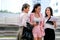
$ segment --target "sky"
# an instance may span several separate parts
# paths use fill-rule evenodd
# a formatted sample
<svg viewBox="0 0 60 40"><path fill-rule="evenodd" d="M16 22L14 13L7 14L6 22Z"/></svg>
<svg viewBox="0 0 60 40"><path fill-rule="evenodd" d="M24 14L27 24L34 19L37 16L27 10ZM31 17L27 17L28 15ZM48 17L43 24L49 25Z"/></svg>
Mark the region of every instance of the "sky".
<svg viewBox="0 0 60 40"><path fill-rule="evenodd" d="M1 5L0 9L3 10L7 10L13 12L21 12L21 8L24 3L26 3L30 4L30 8L31 10L34 3L35 2L37 1L35 0L1 0ZM42 9L43 10L46 8L44 7L48 7L47 6L49 3L49 1L43 0L41 1ZM42 5L44 4L45 6ZM33 1L34 1L34 2L33 2Z"/></svg>
<svg viewBox="0 0 60 40"><path fill-rule="evenodd" d="M32 6L34 2L32 1L34 0L0 0L0 10L8 10L8 12L12 12L16 13L17 12L21 12L22 5L25 3L31 4L30 5L30 11L32 8ZM60 10L59 10L60 5L58 5L58 7L55 6L55 2L58 2L60 4L60 0L41 0L42 9L42 13L44 13L45 8L49 6L50 6L54 9L52 10L58 9L59 13L58 11L58 14L55 13L54 15L60 15Z"/></svg>
<svg viewBox="0 0 60 40"><path fill-rule="evenodd" d="M1 0L1 5L0 9L5 10L7 10L13 12L21 12L21 10L22 4L26 3L24 2L31 4L30 3L32 2L29 3L29 0Z"/></svg>
<svg viewBox="0 0 60 40"><path fill-rule="evenodd" d="M20 8L19 6L21 5L20 1L18 0L1 0L1 5L2 9L1 7L2 10L7 10L13 12L19 12Z"/></svg>

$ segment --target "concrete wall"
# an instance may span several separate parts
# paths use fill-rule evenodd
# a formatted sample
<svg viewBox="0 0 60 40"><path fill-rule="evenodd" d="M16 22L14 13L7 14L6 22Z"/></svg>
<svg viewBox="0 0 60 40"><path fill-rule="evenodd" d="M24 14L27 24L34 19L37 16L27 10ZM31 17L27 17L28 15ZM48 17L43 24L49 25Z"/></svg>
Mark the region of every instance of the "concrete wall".
<svg viewBox="0 0 60 40"><path fill-rule="evenodd" d="M19 14L15 13L1 13L0 11L0 24L13 24L18 25L19 23Z"/></svg>

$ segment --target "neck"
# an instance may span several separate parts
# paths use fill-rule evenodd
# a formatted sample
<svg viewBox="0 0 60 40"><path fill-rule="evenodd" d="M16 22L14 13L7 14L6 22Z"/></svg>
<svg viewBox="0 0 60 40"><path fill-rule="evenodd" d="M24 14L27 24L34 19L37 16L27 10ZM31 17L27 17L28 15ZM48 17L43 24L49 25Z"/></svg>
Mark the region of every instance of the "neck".
<svg viewBox="0 0 60 40"><path fill-rule="evenodd" d="M40 14L37 12L35 12L35 14Z"/></svg>
<svg viewBox="0 0 60 40"><path fill-rule="evenodd" d="M50 16L49 14L48 18L52 17Z"/></svg>
<svg viewBox="0 0 60 40"><path fill-rule="evenodd" d="M34 13L40 17L40 14L36 12Z"/></svg>

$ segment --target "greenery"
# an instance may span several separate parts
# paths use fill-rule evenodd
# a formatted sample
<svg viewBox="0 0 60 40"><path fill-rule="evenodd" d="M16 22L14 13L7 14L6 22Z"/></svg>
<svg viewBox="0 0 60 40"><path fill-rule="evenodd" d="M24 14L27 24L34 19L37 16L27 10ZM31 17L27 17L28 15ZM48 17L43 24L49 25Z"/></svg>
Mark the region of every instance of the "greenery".
<svg viewBox="0 0 60 40"><path fill-rule="evenodd" d="M5 10L0 10L0 12L6 12L7 13L9 11Z"/></svg>
<svg viewBox="0 0 60 40"><path fill-rule="evenodd" d="M14 12L10 12L7 10L0 10L0 12L5 13L12 13ZM20 12L16 12L19 14L20 14Z"/></svg>
<svg viewBox="0 0 60 40"><path fill-rule="evenodd" d="M16 38L16 36L0 36L0 38Z"/></svg>

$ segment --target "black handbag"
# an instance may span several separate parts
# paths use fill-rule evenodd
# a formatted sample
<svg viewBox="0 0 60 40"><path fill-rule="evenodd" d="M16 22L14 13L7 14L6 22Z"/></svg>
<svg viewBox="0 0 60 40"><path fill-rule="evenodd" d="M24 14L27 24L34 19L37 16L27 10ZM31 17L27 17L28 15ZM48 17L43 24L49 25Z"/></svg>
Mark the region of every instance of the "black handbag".
<svg viewBox="0 0 60 40"><path fill-rule="evenodd" d="M30 23L26 22L28 24L26 26L28 27L24 27L23 30L22 39L33 40L33 36L32 31L33 27Z"/></svg>
<svg viewBox="0 0 60 40"><path fill-rule="evenodd" d="M28 22L26 22L27 26L26 24L28 31L32 31L32 30L34 26L32 25Z"/></svg>

